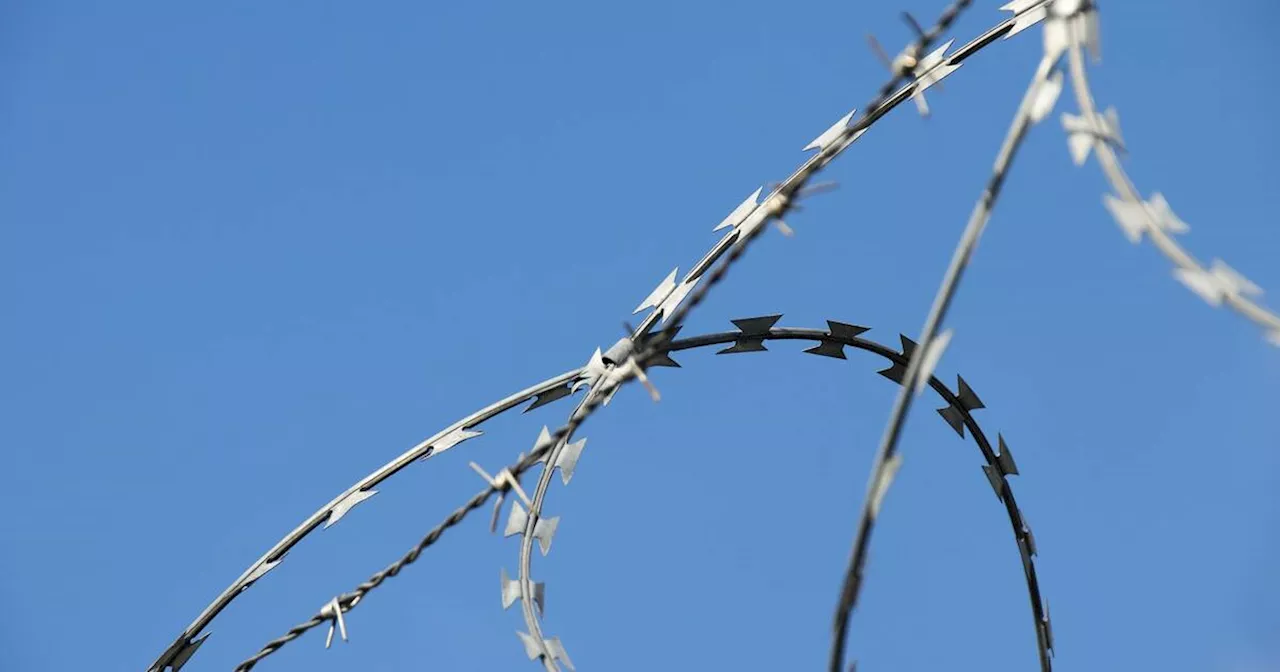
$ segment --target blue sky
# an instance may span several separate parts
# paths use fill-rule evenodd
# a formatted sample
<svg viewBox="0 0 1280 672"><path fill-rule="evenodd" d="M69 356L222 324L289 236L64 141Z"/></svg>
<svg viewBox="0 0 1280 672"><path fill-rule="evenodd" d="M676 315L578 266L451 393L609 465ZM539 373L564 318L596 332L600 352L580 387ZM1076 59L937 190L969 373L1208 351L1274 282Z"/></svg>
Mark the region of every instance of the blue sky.
<svg viewBox="0 0 1280 672"><path fill-rule="evenodd" d="M864 44L869 31L893 50L909 38L896 12L936 17L939 3L676 3L7 3L0 18L0 303L5 313L0 399L9 513L0 518L0 668L7 670L141 670L234 578L278 538L361 476L470 411L585 360L621 336L621 321L672 267L689 268L715 239L710 229L755 187L784 177L806 157L799 148L879 87L885 75ZM1237 315L1211 309L1179 285L1153 247L1129 245L1100 203L1105 185L1095 164L1074 168L1055 117L1032 130L950 315L955 337L937 372L963 375L987 405L978 420L1008 440L1022 473L1012 483L1041 548L1037 564L1053 618L1059 670L1279 670L1280 445L1273 420L1280 395L1280 352ZM843 362L800 354L804 344L776 343L768 354L689 353L655 376L662 402L629 388L583 429L589 444L570 487L553 486L547 512L563 516L552 552L533 566L548 586L545 630L561 637L579 669L817 669L825 661L829 621L871 458L895 391L866 352ZM783 326L822 327L826 318L866 325L882 344L916 332L1041 49L1038 30L988 48L948 79L925 122L904 106L870 132L826 174L842 184L790 219L796 238L767 233L692 318L685 334L731 329L728 319L783 312ZM1219 255L1262 287L1280 295L1280 235L1271 201L1277 171L1276 90L1259 80L1274 59L1275 7L1257 0L1225 6L1179 0L1103 7L1103 63L1091 70L1099 103L1119 108L1132 174L1144 193L1160 190L1192 229L1182 240L1203 261ZM958 439L925 399L916 405L902 444L905 465L884 507L849 648L862 669L1034 669L1036 652L1017 551L972 441ZM225 670L394 559L482 484L465 463L499 468L570 411L563 403L485 424L486 435L400 474L333 528L312 535L221 615L188 671ZM516 568L517 541L489 535L479 514L348 615L351 642L324 651L322 630L306 635L257 669L533 669L514 634L522 621L499 605L498 570ZM996 2L977 2L953 32L963 42L1003 18Z"/></svg>

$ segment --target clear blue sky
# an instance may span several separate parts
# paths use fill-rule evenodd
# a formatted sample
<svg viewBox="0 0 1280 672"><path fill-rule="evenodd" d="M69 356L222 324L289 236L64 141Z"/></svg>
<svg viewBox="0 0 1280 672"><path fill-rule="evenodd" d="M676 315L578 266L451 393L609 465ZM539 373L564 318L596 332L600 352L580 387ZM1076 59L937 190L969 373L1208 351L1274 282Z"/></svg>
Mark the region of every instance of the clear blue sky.
<svg viewBox="0 0 1280 672"><path fill-rule="evenodd" d="M8 508L0 521L0 670L142 670L222 588L284 533L359 477L472 409L585 360L621 335L620 322L673 266L686 270L716 238L710 228L756 186L785 177L805 156L799 148L875 90L885 75L864 44L870 30L891 50L908 40L898 10L932 20L942 2L876 3L268 3L225 0L214 3L7 3L0 13L0 296L4 316L0 438ZM1280 670L1280 439L1280 353L1239 317L1209 308L1178 284L1153 247L1129 245L1100 203L1105 184L1095 165L1072 167L1056 115L1033 130L951 313L956 335L938 373L964 375L987 405L979 421L1008 439L1022 473L1012 483L1036 535L1062 670ZM863 352L844 362L800 354L803 345L778 343L769 355L684 354L683 369L657 372L661 404L630 388L583 430L589 444L571 486L552 488L547 512L563 516L552 553L533 565L548 586L546 624L582 670L818 669L825 660L829 621L871 458L896 388L874 373L883 362ZM730 329L728 319L780 312L785 326L823 327L825 317L867 325L882 343L916 332L1041 49L1038 30L983 51L930 96L936 116L923 122L908 105L874 128L829 171L842 186L791 219L796 238L767 233L692 319L685 334ZM1280 229L1275 225L1276 134L1272 3L1106 3L1102 64L1092 70L1100 105L1117 105L1139 188L1163 193L1193 231L1182 239L1201 260L1221 256L1280 300ZM901 476L885 505L849 650L867 670L1035 669L1034 640L1016 548L972 442L955 437L924 398L906 428ZM224 670L382 567L481 485L466 461L498 469L569 412L564 402L485 425L485 436L400 474L333 528L312 535L222 615L187 671ZM515 569L518 542L489 535L479 514L348 616L351 641L326 652L318 629L264 663L259 670L533 670L514 634L521 618L499 608L499 568ZM978 2L953 31L962 42L1003 18L996 0Z"/></svg>

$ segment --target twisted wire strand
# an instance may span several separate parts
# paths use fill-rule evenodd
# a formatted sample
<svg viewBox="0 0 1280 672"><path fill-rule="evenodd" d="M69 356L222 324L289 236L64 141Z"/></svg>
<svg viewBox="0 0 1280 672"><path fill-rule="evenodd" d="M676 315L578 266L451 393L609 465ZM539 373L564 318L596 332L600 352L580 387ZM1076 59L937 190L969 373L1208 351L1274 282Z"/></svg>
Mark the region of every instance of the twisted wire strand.
<svg viewBox="0 0 1280 672"><path fill-rule="evenodd" d="M875 523L884 497L891 485L901 462L896 448L913 400L950 339L949 332L940 336L939 330L958 288L965 270L990 217L1016 153L1032 124L1046 115L1061 89L1061 78L1051 79L1062 54L1045 54L1041 60L1020 104L995 161L991 176L968 221L941 283L904 376L905 381L897 395L880 444L875 456L859 515L858 523L834 616L828 670L832 672L842 672L850 617L856 605L864 577L863 573ZM1050 647L1045 646L1040 632L1043 628L1041 614L1036 614L1036 629L1040 644L1040 668L1045 672L1051 671ZM1051 94L1049 102L1045 102L1045 94Z"/></svg>
<svg viewBox="0 0 1280 672"><path fill-rule="evenodd" d="M1144 199L1123 167L1113 145L1119 141L1119 128L1111 128L1109 133L1091 133L1091 148L1103 173L1114 193L1110 195L1129 207L1119 210L1108 204L1117 220L1123 220L1122 211L1138 218L1140 227L1130 232L1131 242L1140 243L1143 233L1174 266L1174 276L1213 306L1226 305L1266 331L1267 340L1280 348L1280 316L1248 297L1262 291L1216 258L1208 269L1181 246L1171 234L1187 230L1187 226L1175 217L1160 194L1154 194L1151 200ZM1065 29L1069 39L1068 58L1072 87L1083 121L1093 124L1105 123L1106 117L1099 114L1089 83L1081 43L1096 40L1097 9L1089 2L1084 2L1079 13L1057 19L1057 29ZM1070 123L1068 115L1063 115L1064 126ZM1087 156L1077 158L1077 163L1083 163Z"/></svg>
<svg viewBox="0 0 1280 672"><path fill-rule="evenodd" d="M468 513L481 507L498 490L491 486L479 492L428 532L416 546L398 560L374 575L355 589L336 598L339 610L349 611L367 594L381 585L388 578L396 576L405 567L415 562L424 550L436 542L446 530L460 523ZM265 644L259 652L242 662L234 669L238 672L246 672L251 669L261 660L311 629L332 620L337 616L329 616L325 608L307 620L289 629L286 634Z"/></svg>
<svg viewBox="0 0 1280 672"><path fill-rule="evenodd" d="M983 407L961 378L955 393L940 379L931 375L927 384L947 405L938 412L963 438L963 433L949 416L953 412L963 427L968 429L984 459L984 470L997 496L1004 505L1018 545L1033 613L1038 620L1045 614L1033 558L1036 550L1024 517L1017 504L1008 476L1017 474L1016 468L1008 469L1013 460L1001 436L998 453L972 411ZM662 353L668 353L750 341L791 340L817 342L806 353L844 360L843 346L847 346L874 354L889 361L892 368L879 372L891 381L902 384L901 375L910 359L909 341L903 336L903 353L861 336L865 328L829 321L829 330L773 327L763 332L749 334L742 331L712 333L669 342L662 346ZM370 592L417 560L425 549L438 541L445 531L461 522L466 515L482 506L500 489L491 485L480 492L431 530L405 555L352 590L337 597L338 608L345 612L350 611ZM323 608L309 619L289 629L284 635L265 644L259 651L236 667L236 672L247 672L259 662L309 630L334 620L335 616ZM518 477L548 455L551 443L539 446L508 468ZM573 417L585 419L581 410L576 410ZM734 352L767 351L762 348L758 350L738 350ZM1039 646L1044 647L1047 643L1042 639Z"/></svg>

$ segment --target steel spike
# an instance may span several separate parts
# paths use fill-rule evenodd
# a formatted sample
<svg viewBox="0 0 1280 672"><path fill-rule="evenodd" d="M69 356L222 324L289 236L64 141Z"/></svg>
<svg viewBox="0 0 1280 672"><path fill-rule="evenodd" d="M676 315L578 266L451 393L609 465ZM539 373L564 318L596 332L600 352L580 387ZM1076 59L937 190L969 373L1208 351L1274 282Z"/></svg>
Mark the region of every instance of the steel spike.
<svg viewBox="0 0 1280 672"><path fill-rule="evenodd" d="M249 587L264 575L280 564L287 553L271 561L261 563L254 568L244 580L242 590Z"/></svg>
<svg viewBox="0 0 1280 672"><path fill-rule="evenodd" d="M957 399L964 410L969 411L986 408L981 400L961 376L957 375L958 387Z"/></svg>
<svg viewBox="0 0 1280 672"><path fill-rule="evenodd" d="M764 346L762 338L741 338L731 346L716 352L717 355L724 354L731 354L749 352L767 351L768 349Z"/></svg>
<svg viewBox="0 0 1280 672"><path fill-rule="evenodd" d="M917 346L916 342L909 338L904 334L900 334L900 338L902 355L909 361L914 355Z"/></svg>
<svg viewBox="0 0 1280 672"><path fill-rule="evenodd" d="M745 335L751 335L751 336L768 334L772 327L782 318L781 314L771 315L749 318L734 319L730 321Z"/></svg>
<svg viewBox="0 0 1280 672"><path fill-rule="evenodd" d="M1028 116L1032 124L1040 123L1054 108L1063 89L1063 77L1061 71L1055 69L1048 78L1038 83L1035 97L1028 112Z"/></svg>
<svg viewBox="0 0 1280 672"><path fill-rule="evenodd" d="M542 647L537 639L531 635L521 631L516 631L525 649L526 654L530 660L534 660L543 655Z"/></svg>
<svg viewBox="0 0 1280 672"><path fill-rule="evenodd" d="M330 648L336 627L341 637L342 641L348 641L347 631L345 626L345 622L341 605L337 597L335 597L321 609L321 616L330 620L330 625L326 639L325 648Z"/></svg>
<svg viewBox="0 0 1280 672"><path fill-rule="evenodd" d="M563 484L568 485L573 475L575 469L587 440L585 437L575 442L565 444L562 448L556 460L556 467L559 467Z"/></svg>
<svg viewBox="0 0 1280 672"><path fill-rule="evenodd" d="M999 452L997 455L997 463L1004 474L1009 475L1018 475L1019 471L1008 447L1005 442L1002 435L998 433L998 442Z"/></svg>
<svg viewBox="0 0 1280 672"><path fill-rule="evenodd" d="M528 504L529 498L522 488L518 479L509 468L504 468L494 476L490 476L486 471L473 461L468 465L482 477L499 495L495 507L494 521L491 522L491 532L496 526L497 511L501 508L504 494L509 491L514 491L519 498ZM523 461L525 453L521 452L518 459Z"/></svg>
<svg viewBox="0 0 1280 672"><path fill-rule="evenodd" d="M452 448L466 440L482 435L482 431L474 430L464 427L460 427L450 432L437 441L429 445L426 452L419 460L424 460L428 458L442 453Z"/></svg>
<svg viewBox="0 0 1280 672"><path fill-rule="evenodd" d="M1004 35L1006 39L1044 20L1048 12L1047 5L1053 0L1013 0L999 8L1003 11L1009 11L1014 13L1013 24L1009 31Z"/></svg>
<svg viewBox="0 0 1280 672"><path fill-rule="evenodd" d="M168 664L172 672L179 672L183 667L211 634L207 632L195 639L188 640L170 660Z"/></svg>
<svg viewBox="0 0 1280 672"><path fill-rule="evenodd" d="M922 116L929 116L928 106L923 94L928 89L940 82L959 68L961 64L949 64L949 58L943 56L955 40L950 40L920 60L913 70L916 81L911 94Z"/></svg>
<svg viewBox="0 0 1280 672"><path fill-rule="evenodd" d="M672 358L669 352L659 352L651 357L648 363L648 367L666 367L681 368L681 365Z"/></svg>
<svg viewBox="0 0 1280 672"><path fill-rule="evenodd" d="M1215 258L1211 263L1210 272L1226 286L1230 294L1257 296L1262 294L1262 288L1248 280L1245 276L1236 271L1220 259Z"/></svg>
<svg viewBox="0 0 1280 672"><path fill-rule="evenodd" d="M552 658L564 663L566 667L572 670L576 670L568 656L566 651L558 636L543 640L546 649L550 654Z"/></svg>
<svg viewBox="0 0 1280 672"><path fill-rule="evenodd" d="M712 231L718 231L725 228L734 227L738 227L758 205L758 200L763 190L763 187L759 187L749 196L743 201L719 224Z"/></svg>
<svg viewBox="0 0 1280 672"><path fill-rule="evenodd" d="M494 505L489 527L491 534L496 532L497 525L502 506L505 500L505 492L500 491L498 494Z"/></svg>
<svg viewBox="0 0 1280 672"><path fill-rule="evenodd" d="M671 342L675 340L680 331L683 329L683 325L675 325L675 326L667 328L642 336L646 345L650 347L669 346Z"/></svg>
<svg viewBox="0 0 1280 672"><path fill-rule="evenodd" d="M567 383L550 389L536 395L532 403L523 410L522 413L528 413L528 412L557 400L571 395L572 391Z"/></svg>
<svg viewBox="0 0 1280 672"><path fill-rule="evenodd" d="M323 528L327 529L338 522L342 518L356 505L377 494L376 490L356 490L345 497L335 505L331 509Z"/></svg>
<svg viewBox="0 0 1280 672"><path fill-rule="evenodd" d="M1214 259L1209 269L1175 269L1175 276L1185 285L1211 305L1218 306L1227 298L1238 298L1243 295L1261 295L1261 288L1218 259Z"/></svg>
<svg viewBox="0 0 1280 672"><path fill-rule="evenodd" d="M894 361L888 368L878 371L878 374L900 385L902 384L905 378L906 370L905 366Z"/></svg>
<svg viewBox="0 0 1280 672"><path fill-rule="evenodd" d="M847 359L844 350L844 343L833 340L821 340L814 346L803 351L806 353L841 359Z"/></svg>
<svg viewBox="0 0 1280 672"><path fill-rule="evenodd" d="M1136 202L1121 199L1109 194L1104 195L1104 205L1124 232L1127 238L1135 244L1140 242L1144 233L1154 230L1158 230L1170 233L1184 233L1189 231L1189 226L1175 215L1162 195L1157 192L1149 200Z"/></svg>
<svg viewBox="0 0 1280 672"><path fill-rule="evenodd" d="M553 537L558 527L559 516L550 518L539 518L534 525L533 536L538 542L543 556L546 556L551 546Z"/></svg>
<svg viewBox="0 0 1280 672"><path fill-rule="evenodd" d="M604 362L601 349L597 347L593 354L589 359L587 364L574 382L571 387L571 392L575 392L584 385L589 388L593 386L598 379L607 372L608 368Z"/></svg>
<svg viewBox="0 0 1280 672"><path fill-rule="evenodd" d="M519 581L515 579L511 579L503 566L501 569L501 587L502 605L504 610L509 608L516 600L520 598L520 588Z"/></svg>
<svg viewBox="0 0 1280 672"><path fill-rule="evenodd" d="M538 436L533 445L531 452L536 452L552 444L553 440L548 426L544 425L541 429ZM545 463L550 452L548 451L538 460Z"/></svg>
<svg viewBox="0 0 1280 672"><path fill-rule="evenodd" d="M951 405L936 410L942 417L961 438L964 438L964 419L962 411Z"/></svg>
<svg viewBox="0 0 1280 672"><path fill-rule="evenodd" d="M815 149L820 150L824 150L835 141L839 139L847 129L850 121L856 112L856 109L851 111L827 129L815 139L805 146L803 151L807 151ZM854 134L850 140L855 140L863 134L868 129L864 128Z"/></svg>
<svg viewBox="0 0 1280 672"><path fill-rule="evenodd" d="M545 599L545 582L535 582L534 585L533 598L539 617L543 616Z"/></svg>
<svg viewBox="0 0 1280 672"><path fill-rule="evenodd" d="M733 345L717 352L717 354L728 354L744 352L767 351L767 349L763 344L764 337L781 318L781 314L772 315L750 318L735 319L730 321L742 332Z"/></svg>
<svg viewBox="0 0 1280 672"><path fill-rule="evenodd" d="M693 280L680 283L663 301L657 308L662 314L661 324L665 324L670 317L687 296L699 280L695 279Z"/></svg>
<svg viewBox="0 0 1280 672"><path fill-rule="evenodd" d="M1118 113L1114 107L1109 107L1103 115L1073 115L1065 112L1061 117L1063 128L1067 132L1069 149L1075 166L1083 165L1096 141L1104 142L1120 152L1124 150L1123 140L1120 134Z"/></svg>
<svg viewBox="0 0 1280 672"><path fill-rule="evenodd" d="M828 333L833 336L845 339L853 339L870 330L870 328L860 326L831 320L827 320L828 328Z"/></svg>
<svg viewBox="0 0 1280 672"><path fill-rule="evenodd" d="M663 301L667 298L675 288L675 279L678 273L679 268L675 267L660 283L644 300L633 312L633 314L638 313L647 308L655 308L661 305Z"/></svg>
<svg viewBox="0 0 1280 672"><path fill-rule="evenodd" d="M526 526L528 514L523 506L518 501L514 501L504 531L504 537L509 537L518 534L522 534Z"/></svg>

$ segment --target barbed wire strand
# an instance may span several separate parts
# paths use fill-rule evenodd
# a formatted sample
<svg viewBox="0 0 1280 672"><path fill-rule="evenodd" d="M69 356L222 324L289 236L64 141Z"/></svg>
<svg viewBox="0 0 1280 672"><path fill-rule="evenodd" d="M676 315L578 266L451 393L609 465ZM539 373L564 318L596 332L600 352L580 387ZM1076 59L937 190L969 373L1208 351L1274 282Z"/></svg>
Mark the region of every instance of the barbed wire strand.
<svg viewBox="0 0 1280 672"><path fill-rule="evenodd" d="M1017 151L1035 119L1037 97L1042 95L1060 58L1060 54L1046 54L1040 61L997 156L991 176L966 225L933 303L904 376L905 381L896 398L880 445L875 456L859 516L857 529L833 619L828 672L842 672L850 617L859 596L866 559L875 523L883 500L901 463L897 447L913 399L931 371L950 339L949 332L939 335L939 331L974 251L989 219ZM1041 656L1041 669L1047 672L1052 668L1049 656L1044 651ZM1061 90L1061 80L1057 79L1057 91Z"/></svg>
<svg viewBox="0 0 1280 672"><path fill-rule="evenodd" d="M880 373L900 385L902 380L891 372L904 370L910 359L908 347L901 353L874 341L852 335L866 328L837 329L842 324L829 321L829 330L790 328L772 328L760 334L747 334L741 331L714 333L673 341L661 347L663 354L752 339L771 340L814 340L820 345L805 352L843 359L838 346L849 346L875 354L890 361L893 367ZM1004 502L1026 563L1026 546L1020 531L1026 525L1006 476L1017 474L1016 468L1011 469L1012 459L1000 438L1001 453L995 452L986 433L972 414L972 410L983 407L964 400L967 385L962 381L958 392L953 392L938 378L930 377L929 385L947 405L938 412L954 409L972 435L987 464L986 470L998 497ZM348 612L361 602L365 596L418 560L426 548L438 542L444 532L460 523L468 514L480 508L502 488L491 485L479 492L428 532L409 552L352 590L335 598L340 610ZM284 635L267 643L256 653L235 668L237 672L248 672L259 662L311 629L336 620L331 610L326 606L309 619L289 629ZM517 477L542 459L551 445L547 443L541 451L538 447L507 468ZM1032 565L1026 578L1033 609L1039 614L1042 601Z"/></svg>

